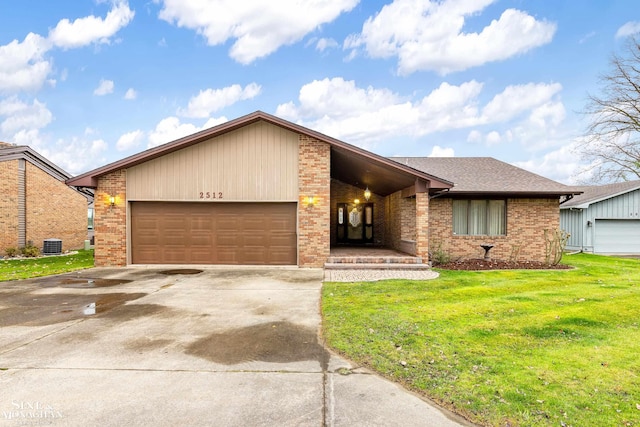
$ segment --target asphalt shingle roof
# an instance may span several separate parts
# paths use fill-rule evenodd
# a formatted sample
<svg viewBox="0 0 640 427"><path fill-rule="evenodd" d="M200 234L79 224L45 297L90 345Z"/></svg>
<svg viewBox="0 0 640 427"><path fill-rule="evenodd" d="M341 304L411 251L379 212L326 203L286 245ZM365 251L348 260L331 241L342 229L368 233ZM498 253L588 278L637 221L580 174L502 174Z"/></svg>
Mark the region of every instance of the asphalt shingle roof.
<svg viewBox="0 0 640 427"><path fill-rule="evenodd" d="M593 186L574 186L573 188L583 192L583 194L576 196L562 205L563 208L578 207L582 207L586 208L590 204L635 190L640 189L640 180L639 180L610 184Z"/></svg>
<svg viewBox="0 0 640 427"><path fill-rule="evenodd" d="M391 159L403 164L453 182L455 186L449 191L453 193L485 193L498 194L502 193L519 194L550 194L559 195L575 193L580 191L573 187L565 185L533 173L490 157L392 157Z"/></svg>

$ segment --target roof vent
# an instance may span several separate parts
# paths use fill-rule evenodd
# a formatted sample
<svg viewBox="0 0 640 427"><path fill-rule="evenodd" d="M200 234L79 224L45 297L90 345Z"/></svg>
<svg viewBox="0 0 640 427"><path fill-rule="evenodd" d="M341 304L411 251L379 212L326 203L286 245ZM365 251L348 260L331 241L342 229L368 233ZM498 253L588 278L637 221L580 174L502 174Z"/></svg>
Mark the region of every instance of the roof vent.
<svg viewBox="0 0 640 427"><path fill-rule="evenodd" d="M51 238L49 239L45 239L43 245L43 255L57 255L62 253L62 239L55 239Z"/></svg>

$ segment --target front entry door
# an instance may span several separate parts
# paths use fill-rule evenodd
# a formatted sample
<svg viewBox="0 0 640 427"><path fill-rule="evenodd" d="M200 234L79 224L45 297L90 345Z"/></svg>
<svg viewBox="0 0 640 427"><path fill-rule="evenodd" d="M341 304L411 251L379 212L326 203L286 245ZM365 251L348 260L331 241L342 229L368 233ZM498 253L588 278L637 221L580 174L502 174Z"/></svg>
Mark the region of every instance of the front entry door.
<svg viewBox="0 0 640 427"><path fill-rule="evenodd" d="M337 206L337 241L340 243L349 243L353 244L364 243L369 243L373 242L373 203L339 203Z"/></svg>

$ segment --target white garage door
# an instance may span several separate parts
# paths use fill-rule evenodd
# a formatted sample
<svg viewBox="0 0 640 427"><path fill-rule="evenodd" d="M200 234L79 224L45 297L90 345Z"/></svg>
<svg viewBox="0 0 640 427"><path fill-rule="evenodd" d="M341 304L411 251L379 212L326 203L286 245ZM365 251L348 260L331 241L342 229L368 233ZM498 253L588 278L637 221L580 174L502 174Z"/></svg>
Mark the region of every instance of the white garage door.
<svg viewBox="0 0 640 427"><path fill-rule="evenodd" d="M627 254L640 253L640 220L607 220L601 219L595 221L595 240L594 245L595 253L608 253Z"/></svg>

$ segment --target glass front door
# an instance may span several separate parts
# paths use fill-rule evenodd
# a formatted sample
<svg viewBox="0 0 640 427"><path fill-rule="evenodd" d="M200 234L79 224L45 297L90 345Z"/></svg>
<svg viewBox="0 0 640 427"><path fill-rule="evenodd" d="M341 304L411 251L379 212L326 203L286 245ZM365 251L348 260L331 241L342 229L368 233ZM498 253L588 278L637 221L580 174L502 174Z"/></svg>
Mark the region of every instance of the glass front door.
<svg viewBox="0 0 640 427"><path fill-rule="evenodd" d="M337 206L337 241L340 243L349 243L353 244L364 243L369 243L373 242L373 203L339 203Z"/></svg>

